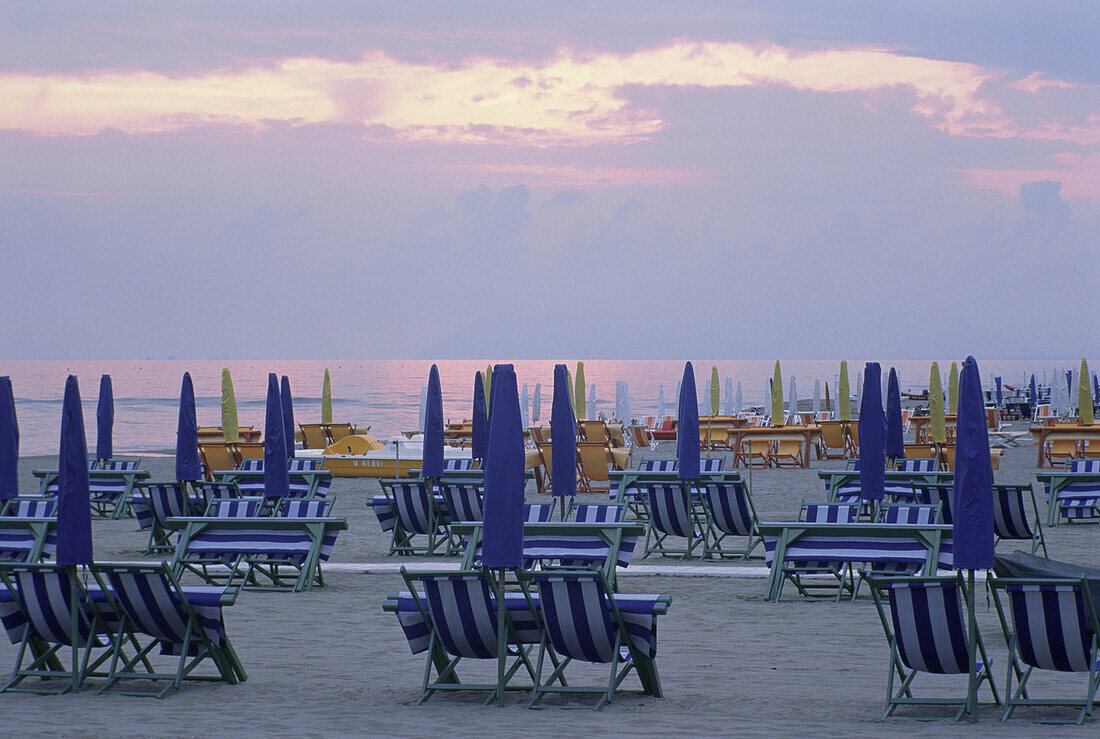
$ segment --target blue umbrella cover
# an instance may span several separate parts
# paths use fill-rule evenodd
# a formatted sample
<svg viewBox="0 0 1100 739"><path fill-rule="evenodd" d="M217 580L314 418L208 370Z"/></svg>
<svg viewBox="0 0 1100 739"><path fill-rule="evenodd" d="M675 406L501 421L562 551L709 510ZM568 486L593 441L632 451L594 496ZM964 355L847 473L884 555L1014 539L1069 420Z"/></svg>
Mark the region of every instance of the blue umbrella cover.
<svg viewBox="0 0 1100 739"><path fill-rule="evenodd" d="M996 397L996 402L998 406L1002 405L1003 403L1002 378L999 376L994 377L996 389L995 395Z"/></svg>
<svg viewBox="0 0 1100 739"><path fill-rule="evenodd" d="M203 478L202 465L199 455L194 389L190 373L185 373L182 380L177 435L175 468L177 481L197 481Z"/></svg>
<svg viewBox="0 0 1100 739"><path fill-rule="evenodd" d="M295 430L296 428L293 409L293 400L288 376L283 375L281 379L280 392L280 397L283 417L284 437L288 458L295 457Z"/></svg>
<svg viewBox="0 0 1100 739"><path fill-rule="evenodd" d="M957 417L954 489L953 530L954 565L957 570L993 568L994 545L992 473L986 414L977 363L971 355L964 362L960 379L959 404Z"/></svg>
<svg viewBox="0 0 1100 739"><path fill-rule="evenodd" d="M525 485L523 429L520 417L516 377L512 364L502 364L495 367L491 383L491 417L488 432L488 447L484 467L483 544L482 563L487 568L509 568L521 566L524 518L524 489Z"/></svg>
<svg viewBox="0 0 1100 739"><path fill-rule="evenodd" d="M679 479L698 479L700 475L700 445L698 407L695 379L692 365L689 360L685 365L678 403L677 442L678 475Z"/></svg>
<svg viewBox="0 0 1100 739"><path fill-rule="evenodd" d="M92 563L92 534L90 508L90 487L86 440L82 408L76 375L69 375L66 382L63 402L59 458L57 537L56 562L61 565L84 565Z"/></svg>
<svg viewBox="0 0 1100 739"><path fill-rule="evenodd" d="M554 387L551 416L551 491L553 495L574 496L577 492L576 467L577 452L576 441L577 428L572 406L569 400L567 367L563 364L556 364L554 371Z"/></svg>
<svg viewBox="0 0 1100 739"><path fill-rule="evenodd" d="M886 423L886 457L898 459L904 458L904 436L899 382L895 368L891 367L888 379L888 389Z"/></svg>
<svg viewBox="0 0 1100 739"><path fill-rule="evenodd" d="M421 475L426 478L439 479L443 474L444 437L443 424L443 412L440 377L437 367L434 363L430 369L427 388L427 398L424 429L423 430L423 450Z"/></svg>
<svg viewBox="0 0 1100 739"><path fill-rule="evenodd" d="M475 375L473 401L473 410L471 444L472 457L476 459L483 459L486 444L487 418L486 400L484 392L484 383L482 374L479 370Z"/></svg>
<svg viewBox="0 0 1100 739"><path fill-rule="evenodd" d="M288 462L281 397L280 383L276 373L269 373L265 418L264 439L264 498L280 498L289 495L289 483Z"/></svg>
<svg viewBox="0 0 1100 739"><path fill-rule="evenodd" d="M882 410L881 389L881 368L877 362L867 362L865 367L858 425L860 452L860 496L862 500L877 501L884 499L886 451L886 421Z"/></svg>
<svg viewBox="0 0 1100 739"><path fill-rule="evenodd" d="M18 494L18 475L19 433L12 385L9 376L0 376L0 500L6 500Z"/></svg>
<svg viewBox="0 0 1100 739"><path fill-rule="evenodd" d="M101 378L98 404L97 409L97 435L96 458L105 460L113 457L113 431L114 409L112 384L110 375L104 373Z"/></svg>

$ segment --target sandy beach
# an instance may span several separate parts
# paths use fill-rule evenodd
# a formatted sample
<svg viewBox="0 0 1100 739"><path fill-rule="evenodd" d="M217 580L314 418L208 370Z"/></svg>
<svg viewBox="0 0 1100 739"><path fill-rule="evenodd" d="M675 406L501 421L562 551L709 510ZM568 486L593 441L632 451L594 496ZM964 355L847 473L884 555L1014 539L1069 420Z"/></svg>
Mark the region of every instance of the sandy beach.
<svg viewBox="0 0 1100 739"><path fill-rule="evenodd" d="M424 706L416 706L425 657L411 654L393 615L380 610L385 594L403 588L399 574L371 571L370 565L399 563L384 556L388 541L365 502L379 487L372 479L339 479L334 482L335 515L347 518L350 529L339 536L325 586L303 594L245 592L227 613L227 630L249 675L243 685L189 684L163 701L115 695L95 695L96 680L75 696L0 695L6 725L22 734L194 736L216 734L320 736L347 735L425 736L490 735L774 735L811 732L817 735L1035 735L1039 719L1069 716L1065 711L1029 710L1006 725L983 687L981 724L952 724L947 710L911 707L882 722L888 649L873 604L865 594L856 604L789 599L778 604L764 602L764 579L737 574L764 566L759 559L745 565L702 563L715 573L704 577L676 573L682 564L653 557L633 564L661 566L663 574L622 574L623 591L670 593L674 604L659 626L658 661L665 698L622 695L601 712L564 709L581 705L574 700L548 700L545 711L524 711L525 693L512 694L506 708L484 707L477 696L438 696ZM823 498L816 470L837 467L838 462L813 461L811 469L752 471L752 489L761 520L790 520L802 501ZM116 522L96 519L94 525L96 560L140 560L147 536L131 519ZM1052 558L1095 565L1096 526L1062 526L1046 532ZM1003 687L1007 654L992 603L978 596L978 618L999 687ZM1034 446L1006 450L996 481L1034 482ZM1071 695L1083 694L1083 675L1035 677L1035 693L1050 684ZM22 490L34 490L30 469L56 466L56 457L29 457L20 460ZM964 693L965 680L924 677L917 685L951 695ZM142 464L159 480L172 476L170 457L145 457ZM5 639L0 647L0 669L10 670L16 649ZM1056 729L1070 735L1094 735L1096 725ZM672 456L675 446L669 443L647 456ZM424 566L423 558L400 562Z"/></svg>

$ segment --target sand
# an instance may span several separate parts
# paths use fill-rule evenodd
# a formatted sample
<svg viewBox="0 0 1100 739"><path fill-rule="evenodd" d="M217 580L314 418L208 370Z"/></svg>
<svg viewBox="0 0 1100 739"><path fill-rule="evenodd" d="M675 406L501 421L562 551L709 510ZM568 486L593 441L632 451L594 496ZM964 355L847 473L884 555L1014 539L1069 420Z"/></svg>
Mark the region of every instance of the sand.
<svg viewBox="0 0 1100 739"><path fill-rule="evenodd" d="M1005 725L983 687L981 724L954 725L945 709L908 707L882 722L888 651L874 606L867 596L854 604L793 599L776 604L763 601L765 581L758 577L676 575L678 564L653 557L635 564L660 565L670 574L622 577L623 591L671 593L674 604L659 626L658 664L665 698L622 695L602 711L566 710L575 700L551 701L544 711L523 710L524 694L510 695L506 708L484 707L478 697L438 696L424 706L416 706L425 656L411 655L394 616L380 610L386 593L403 588L398 574L330 571L327 587L300 594L245 592L227 614L227 630L250 677L243 685L189 684L164 700L95 694L95 681L78 694L58 697L0 694L0 707L8 732L24 734L197 736L215 734L319 736L350 735L425 736L488 735L777 735L806 732L816 735L1031 735L1051 728L1038 726L1036 719L1068 716L1066 711L1028 711ZM341 479L334 482L335 514L348 518L350 529L339 536L333 563L394 563L384 556L388 541L365 503L378 489L376 481ZM752 490L762 520L790 520L801 501L823 498L816 470L837 467L839 463L814 461L810 470L752 471ZM97 560L139 560L148 536L130 521L93 521ZM1095 564L1097 526L1062 526L1046 532L1052 558ZM979 596L978 616L998 685L1003 690L1007 653L992 604ZM1003 482L1034 481L1034 446L1026 445L1007 451L995 478ZM1036 694L1049 685L1071 695L1084 695L1084 675L1044 676L1034 681ZM927 677L919 684L948 695L963 694L966 679ZM56 466L56 457L21 459L24 490L33 490L29 469ZM159 480L171 477L172 459L147 457L142 464ZM16 650L5 638L0 645L0 670L10 668ZM1095 735L1096 725L1055 729L1068 735ZM675 445L668 443L646 456L672 456ZM714 570L728 576L732 565L714 563Z"/></svg>

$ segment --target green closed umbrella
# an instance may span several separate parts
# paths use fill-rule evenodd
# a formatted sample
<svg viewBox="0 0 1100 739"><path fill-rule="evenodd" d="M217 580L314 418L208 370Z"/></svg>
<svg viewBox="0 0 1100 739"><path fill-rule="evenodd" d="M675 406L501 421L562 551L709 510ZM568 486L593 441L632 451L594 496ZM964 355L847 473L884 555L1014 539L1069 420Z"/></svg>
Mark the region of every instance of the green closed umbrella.
<svg viewBox="0 0 1100 739"><path fill-rule="evenodd" d="M327 367L324 372L321 400L321 424L329 424L333 423L332 397L330 375Z"/></svg>
<svg viewBox="0 0 1100 739"><path fill-rule="evenodd" d="M577 417L576 410L575 393L572 375L568 369L566 369L566 380L569 399L571 408L573 411L575 421Z"/></svg>
<svg viewBox="0 0 1100 739"><path fill-rule="evenodd" d="M489 364L483 377L484 392L487 404L488 400L491 396L490 392L491 388L491 378L493 371L493 365Z"/></svg>
<svg viewBox="0 0 1100 739"><path fill-rule="evenodd" d="M957 415L959 391L959 376L956 362L952 362L949 373L948 386L948 415Z"/></svg>
<svg viewBox="0 0 1100 739"><path fill-rule="evenodd" d="M783 425L783 418L784 414L783 405L783 393L780 363L776 359L773 375L771 389L771 421L772 425L779 426Z"/></svg>
<svg viewBox="0 0 1100 739"><path fill-rule="evenodd" d="M851 416L850 390L846 360L842 360L840 366L840 372L837 391L838 415L839 420L845 421L850 420Z"/></svg>
<svg viewBox="0 0 1100 739"><path fill-rule="evenodd" d="M1090 379L1091 375L1088 368L1086 360L1082 358L1079 376L1078 398L1079 414L1079 421L1082 425L1091 426L1094 420L1093 413L1093 401L1090 386Z"/></svg>
<svg viewBox="0 0 1100 739"><path fill-rule="evenodd" d="M578 361L575 379L575 388L574 393L577 419L587 419L586 404L586 388L583 361Z"/></svg>
<svg viewBox="0 0 1100 739"><path fill-rule="evenodd" d="M720 383L717 366L712 366L710 385L710 393L711 415L719 415L720 395Z"/></svg>
<svg viewBox="0 0 1100 739"><path fill-rule="evenodd" d="M933 362L931 366L929 384L929 414L933 443L942 444L946 443L946 434L944 412L944 402L941 379L937 362Z"/></svg>
<svg viewBox="0 0 1100 739"><path fill-rule="evenodd" d="M237 408L231 374L229 368L223 368L222 375L222 387L221 404L223 437L227 443L239 443L240 439Z"/></svg>

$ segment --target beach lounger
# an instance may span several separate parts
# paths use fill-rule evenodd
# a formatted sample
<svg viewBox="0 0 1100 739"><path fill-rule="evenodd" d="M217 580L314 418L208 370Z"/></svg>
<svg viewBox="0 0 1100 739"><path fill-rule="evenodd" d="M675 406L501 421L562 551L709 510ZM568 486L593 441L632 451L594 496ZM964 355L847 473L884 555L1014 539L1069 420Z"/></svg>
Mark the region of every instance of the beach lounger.
<svg viewBox="0 0 1100 739"><path fill-rule="evenodd" d="M388 555L428 555L453 553L454 545L449 530L447 512L441 502L437 500L428 483L422 481L381 480L382 490L395 516ZM428 540L422 545L416 544L415 537L424 537Z"/></svg>
<svg viewBox="0 0 1100 739"><path fill-rule="evenodd" d="M735 557L739 559L748 559L752 552L763 540L757 529L757 516L752 499L747 487L744 482L726 483L703 482L701 486L701 496L707 510L707 535L704 545L703 557ZM725 549L722 544L729 537L747 537L746 548L742 551L736 552Z"/></svg>
<svg viewBox="0 0 1100 739"><path fill-rule="evenodd" d="M823 420L818 422L820 432L817 445L817 459L845 459L848 455L848 446L843 423L839 421Z"/></svg>
<svg viewBox="0 0 1100 739"><path fill-rule="evenodd" d="M242 471L257 471L262 472L264 468L264 459L262 456L258 458L245 458L241 460L237 468Z"/></svg>
<svg viewBox="0 0 1100 739"><path fill-rule="evenodd" d="M880 507L878 511L879 522L888 524L925 525L940 523L940 506L924 504L893 504ZM909 576L919 574L923 568L923 564L904 558L894 561L884 558L869 564L868 569L860 569L856 577L851 598L855 603L861 584L869 577Z"/></svg>
<svg viewBox="0 0 1100 739"><path fill-rule="evenodd" d="M229 482L198 482L191 485L199 509L204 509L214 501L238 499L242 497L239 489L235 483Z"/></svg>
<svg viewBox="0 0 1100 739"><path fill-rule="evenodd" d="M778 468L786 466L793 468L804 466L804 458L803 441L799 439L784 439L775 442L769 450L766 462L767 466Z"/></svg>
<svg viewBox="0 0 1100 739"><path fill-rule="evenodd" d="M175 517L185 517L198 513L185 493L182 484L177 482L158 482L142 485L140 491L148 517L148 526L150 530L149 542L145 554L172 551L176 546L170 541L176 531L167 526L167 519ZM139 524L146 517L139 514Z"/></svg>
<svg viewBox="0 0 1100 739"><path fill-rule="evenodd" d="M10 516L18 518L56 518L57 498L53 497L31 496L17 496L6 500L0 516Z"/></svg>
<svg viewBox="0 0 1100 739"><path fill-rule="evenodd" d="M686 483L659 484L639 483L638 488L645 502L648 515L648 524L643 559L655 552L664 556L679 555L683 558L690 558L698 547L705 549L706 521L701 519L693 503L689 487ZM671 536L687 540L683 548L672 548L667 540Z"/></svg>
<svg viewBox="0 0 1100 739"><path fill-rule="evenodd" d="M317 423L313 424L299 424L303 438L303 447L306 449L324 449L329 446L332 442L328 436L323 424Z"/></svg>
<svg viewBox="0 0 1100 739"><path fill-rule="evenodd" d="M238 455L242 461L247 460L263 460L265 452L263 442L252 442L240 441L235 446Z"/></svg>
<svg viewBox="0 0 1100 739"><path fill-rule="evenodd" d="M890 665L888 675L886 708L881 718L886 719L901 705L935 705L960 706L954 720L959 720L967 713L967 692L962 698L918 697L913 696L912 682L918 673L945 675L970 673L966 604L962 582L959 576L939 577L870 578L869 582L878 614L890 647ZM976 636L976 663L977 688L987 681L995 702L1000 703L986 650L979 631ZM888 617L879 592L886 592L890 612ZM901 685L895 690L895 676Z"/></svg>
<svg viewBox="0 0 1100 739"><path fill-rule="evenodd" d="M1034 491L1031 485L1017 485L993 484L994 503L993 507L995 542L999 543L1004 540L1029 542L1031 555L1042 547L1044 557L1047 556L1046 546Z"/></svg>
<svg viewBox="0 0 1100 739"><path fill-rule="evenodd" d="M573 509L573 518L576 523L594 523L617 522L622 521L626 506L615 504L576 504Z"/></svg>
<svg viewBox="0 0 1100 739"><path fill-rule="evenodd" d="M849 565L846 561L824 559L819 553L809 557L788 555L782 565L781 577L775 599L780 599L784 582L789 580L803 596L816 597L810 590L824 587L816 583L808 581L804 578L825 576L828 580L835 580L835 585L831 583L827 586L827 590L838 602L846 589L855 592ZM807 523L855 523L860 509L860 503L807 503L803 501L800 506L798 520Z"/></svg>
<svg viewBox="0 0 1100 739"><path fill-rule="evenodd" d="M612 486L608 473L611 463L609 449L607 445L597 442L577 442L577 463L580 476L578 487L578 492L610 492Z"/></svg>
<svg viewBox="0 0 1100 739"><path fill-rule="evenodd" d="M314 472L322 469L324 461L323 459L303 458L294 457L288 460L288 469L290 473L299 472Z"/></svg>
<svg viewBox="0 0 1100 739"><path fill-rule="evenodd" d="M915 502L926 505L939 505L941 523L949 525L953 524L953 508L954 482L928 483L916 481L913 484Z"/></svg>
<svg viewBox="0 0 1100 739"><path fill-rule="evenodd" d="M609 702L632 670L639 676L642 694L663 697L656 664L656 631L658 615L666 613L671 601L670 596L612 594L602 574L597 571L564 571L549 573L521 574L521 580L538 591L537 601L543 624L533 689L528 707L536 707L548 693L597 695L598 699L593 708L599 710ZM607 685L578 685L575 681L567 684L566 670L573 661L610 665ZM548 656L560 659L545 680L541 677ZM627 611L639 617L628 621Z"/></svg>
<svg viewBox="0 0 1100 739"><path fill-rule="evenodd" d="M1009 720L1018 706L1080 707L1075 722L1080 725L1092 712L1094 700L1100 685L1100 651L1098 644L1100 625L1088 579L1021 579L996 577L989 581L1009 652L1004 720ZM1087 673L1088 677L1081 687L1081 697L1033 698L1028 693L1029 681L1035 669L1071 673ZM1002 596L1008 600L1008 616L1002 601ZM1019 681L1013 690L1013 676Z"/></svg>
<svg viewBox="0 0 1100 739"><path fill-rule="evenodd" d="M1057 525L1061 520L1069 523L1082 521L1091 522L1100 521L1100 474L1092 473L1081 473L1083 477L1075 478L1066 477L1051 482L1048 503L1049 513L1048 524Z"/></svg>
<svg viewBox="0 0 1100 739"><path fill-rule="evenodd" d="M263 505L262 499L251 498L245 499L214 499L209 503L204 512L204 516L218 518L247 518L259 516Z"/></svg>
<svg viewBox="0 0 1100 739"><path fill-rule="evenodd" d="M325 432L329 440L329 444L337 443L348 436L356 434L356 428L350 423L333 423L329 424L323 424ZM367 430L370 430L368 425Z"/></svg>
<svg viewBox="0 0 1100 739"><path fill-rule="evenodd" d="M483 518L482 500L484 488L479 484L444 482L439 487L444 504L452 521L468 521L481 522Z"/></svg>
<svg viewBox="0 0 1100 739"><path fill-rule="evenodd" d="M214 481L214 471L233 470L237 468L241 460L231 445L223 442L207 442L198 444L206 481Z"/></svg>
<svg viewBox="0 0 1100 739"><path fill-rule="evenodd" d="M123 619L116 637L109 677L100 692L115 690L121 681L144 680L168 682L163 689L146 692L118 691L132 695L152 695L160 699L181 686L183 680L213 680L233 684L247 680L247 675L226 633L222 606L232 605L234 597L217 588L205 587L182 588L165 563L154 565L125 565L99 564L92 567L93 574ZM148 640L133 657L127 657L121 650L126 635ZM150 668L156 651L171 658L172 671L157 672ZM208 660L215 668L217 675L196 673Z"/></svg>

